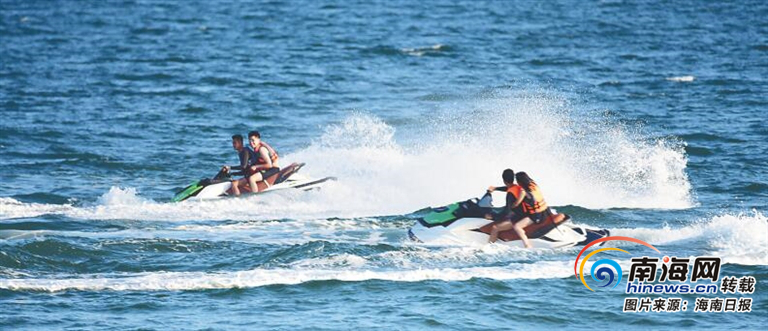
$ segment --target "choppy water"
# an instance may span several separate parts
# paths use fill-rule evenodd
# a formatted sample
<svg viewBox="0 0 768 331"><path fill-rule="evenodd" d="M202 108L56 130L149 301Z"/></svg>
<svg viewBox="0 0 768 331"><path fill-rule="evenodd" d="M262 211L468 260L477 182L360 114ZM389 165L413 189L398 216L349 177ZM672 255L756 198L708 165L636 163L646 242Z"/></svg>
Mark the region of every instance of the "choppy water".
<svg viewBox="0 0 768 331"><path fill-rule="evenodd" d="M763 2L584 3L430 2L247 3L154 1L64 2L0 2L0 283L0 327L18 329L59 328L139 328L418 329L422 328L471 329L618 326L625 328L703 327L760 329L768 313L768 219L768 134L765 111L768 105L768 6ZM549 203L572 215L576 222L644 240L675 256L715 255L724 257L723 275L757 277L753 313L743 314L622 314L622 291L588 292L573 275L572 264L578 249L559 251L480 247L429 247L408 242L406 232L422 208L470 198L498 181L505 167L528 171L541 184ZM251 198L169 203L174 191L236 159L228 136L258 128L287 161L306 161L306 174L340 178L320 191L275 193Z"/></svg>

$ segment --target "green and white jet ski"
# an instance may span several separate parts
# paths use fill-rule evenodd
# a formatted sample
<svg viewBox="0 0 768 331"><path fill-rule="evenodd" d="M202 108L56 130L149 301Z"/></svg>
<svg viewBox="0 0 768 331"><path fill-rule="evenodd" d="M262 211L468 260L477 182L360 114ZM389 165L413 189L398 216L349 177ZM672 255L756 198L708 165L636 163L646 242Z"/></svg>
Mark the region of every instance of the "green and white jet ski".
<svg viewBox="0 0 768 331"><path fill-rule="evenodd" d="M418 219L417 223L408 230L409 238L417 242L438 245L482 245L488 243L493 221L485 219L485 215L500 212L503 208L493 206L491 194L487 194L480 199L476 198L436 208L431 208L426 215ZM611 235L607 229L599 229L577 225L570 223L571 217L565 214L559 214L552 208L552 213L544 221L526 227L525 231L533 246L537 248L561 248L586 245L593 241ZM522 246L521 240L513 230L499 232L497 243L510 246L518 247Z"/></svg>
<svg viewBox="0 0 768 331"><path fill-rule="evenodd" d="M252 194L285 189L295 189L308 190L316 188L329 180L336 180L332 177L326 177L319 179L312 179L297 173L304 165L304 163L295 163L283 168L277 173L258 183L258 191ZM180 202L191 198L206 199L210 199L227 196L231 194L231 180L228 176L224 176L221 173L212 178L205 178L193 183L176 193L171 202Z"/></svg>

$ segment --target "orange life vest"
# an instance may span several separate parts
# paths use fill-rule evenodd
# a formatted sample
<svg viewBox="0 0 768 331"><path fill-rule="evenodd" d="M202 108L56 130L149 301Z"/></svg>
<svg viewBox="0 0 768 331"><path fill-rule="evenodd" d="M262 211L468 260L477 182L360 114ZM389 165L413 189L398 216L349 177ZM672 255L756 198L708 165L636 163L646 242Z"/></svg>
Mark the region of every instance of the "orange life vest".
<svg viewBox="0 0 768 331"><path fill-rule="evenodd" d="M520 186L516 184L512 185L514 186L508 187L508 188L506 192L514 195L517 200L520 196L523 190L524 189Z"/></svg>
<svg viewBox="0 0 768 331"><path fill-rule="evenodd" d="M277 162L279 158L279 157L276 151L267 145L262 142L254 151L257 156L257 159L256 164L264 164L267 162L261 156L260 152L261 147L265 147L268 151L269 156L273 164L273 166L277 167Z"/></svg>
<svg viewBox="0 0 768 331"><path fill-rule="evenodd" d="M548 206L543 197L536 183L531 181L530 185L525 189L528 194L521 204L524 212L527 214L535 214L543 212L548 208Z"/></svg>

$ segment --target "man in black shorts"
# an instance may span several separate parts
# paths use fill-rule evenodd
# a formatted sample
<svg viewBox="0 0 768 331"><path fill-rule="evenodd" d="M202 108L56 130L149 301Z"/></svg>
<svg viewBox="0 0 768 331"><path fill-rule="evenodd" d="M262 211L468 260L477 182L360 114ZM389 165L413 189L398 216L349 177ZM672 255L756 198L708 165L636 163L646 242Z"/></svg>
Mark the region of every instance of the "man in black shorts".
<svg viewBox="0 0 768 331"><path fill-rule="evenodd" d="M243 176L243 178L232 180L232 191L235 196L240 196L240 188L245 186L248 181L247 179L251 173L250 168L256 159L253 151L248 147L243 145L243 135L237 134L232 136L232 146L238 153L240 164L235 166L222 166L222 172L233 176ZM233 173L229 173L232 169L240 171Z"/></svg>

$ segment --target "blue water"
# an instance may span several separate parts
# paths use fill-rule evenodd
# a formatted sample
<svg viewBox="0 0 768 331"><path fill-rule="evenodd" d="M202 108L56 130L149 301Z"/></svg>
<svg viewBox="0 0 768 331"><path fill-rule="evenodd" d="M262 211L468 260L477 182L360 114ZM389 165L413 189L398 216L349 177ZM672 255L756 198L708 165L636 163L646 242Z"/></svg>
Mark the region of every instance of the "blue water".
<svg viewBox="0 0 768 331"><path fill-rule="evenodd" d="M765 112L768 104L768 6L764 1L677 2L354 2L234 3L227 1L74 1L64 2L2 1L0 11L0 329L353 329L486 329L618 327L636 329L682 327L760 329L768 315L768 131ZM622 288L589 292L572 273L577 250L529 250L501 247L426 246L408 242L406 231L427 208L469 198L500 182L501 169L527 170L538 182L551 205L573 216L574 222L647 241L669 256L722 256L722 276L754 276L758 280L751 314L686 312L624 314ZM304 174L339 178L318 191L273 193L249 198L169 203L175 191L197 179L213 175L221 165L237 163L228 137L254 129L279 150L285 162L306 162ZM635 255L650 254L640 246L617 243ZM604 253L627 266L626 256Z"/></svg>

